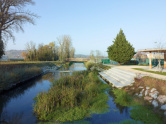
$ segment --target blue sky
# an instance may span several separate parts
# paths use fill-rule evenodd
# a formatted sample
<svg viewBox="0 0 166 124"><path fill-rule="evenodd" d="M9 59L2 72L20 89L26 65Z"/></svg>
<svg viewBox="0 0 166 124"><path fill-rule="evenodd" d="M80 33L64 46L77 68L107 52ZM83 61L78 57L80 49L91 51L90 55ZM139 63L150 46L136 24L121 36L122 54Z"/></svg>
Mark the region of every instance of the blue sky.
<svg viewBox="0 0 166 124"><path fill-rule="evenodd" d="M25 44L30 41L35 42L37 46L40 43L47 44L53 41L57 41L57 37L64 35L70 35L72 39L72 43L76 50L76 54L84 54L89 55L91 50L100 50L104 56L106 55L107 47L113 44L112 42L121 28L124 32L128 41L132 44L136 51L139 49L155 48L155 41L166 43L166 0L102 0L34 0L36 4L33 6L27 6L27 9L35 13L41 17L35 20L36 25L25 24L24 27L25 33L19 32L14 33L16 40L14 45L12 41L8 41L6 48L6 50L16 49L21 50L25 49Z"/></svg>

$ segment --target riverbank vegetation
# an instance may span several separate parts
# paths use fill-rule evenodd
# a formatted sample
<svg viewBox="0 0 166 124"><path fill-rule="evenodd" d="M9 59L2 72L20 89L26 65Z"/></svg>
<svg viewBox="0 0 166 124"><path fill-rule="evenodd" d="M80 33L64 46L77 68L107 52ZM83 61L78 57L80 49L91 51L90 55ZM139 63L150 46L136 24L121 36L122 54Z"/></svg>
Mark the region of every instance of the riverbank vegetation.
<svg viewBox="0 0 166 124"><path fill-rule="evenodd" d="M131 94L129 90L128 93L125 89L125 88L121 89L113 89L112 91L114 95L114 101L115 103L120 105L124 107L131 107L130 111L130 115L132 119L133 119L138 123L145 123L150 124L154 123L159 124L164 124L164 121L162 116L154 111L152 106L151 106L148 104L142 99L138 97L136 97L132 95Z"/></svg>
<svg viewBox="0 0 166 124"><path fill-rule="evenodd" d="M42 72L42 70L38 67L35 66L31 67L26 66L22 67L16 67L9 70L11 71L4 71L4 68L2 71L0 68L0 93L3 90L7 90L11 88L12 86L17 84L21 82L23 82L35 76L37 76L41 74ZM5 70L7 70L6 68Z"/></svg>
<svg viewBox="0 0 166 124"><path fill-rule="evenodd" d="M101 63L96 63L88 61L89 62L86 62L84 63L88 71L89 70L92 68L96 68L95 69L99 70L103 69L101 70L107 70L111 68L112 67L104 65Z"/></svg>
<svg viewBox="0 0 166 124"><path fill-rule="evenodd" d="M134 120L143 122L144 123L157 123L162 124L166 122L165 117L165 116L163 113L164 111L160 109L160 107L161 103L157 101L159 100L158 98L154 100L158 102L156 107L152 104L153 98L152 99L152 101L146 100L145 101L145 96L146 96L148 96L146 98L151 98L149 95L151 90L154 89L160 94L158 95L166 95L166 81L150 77L145 77L141 78L136 78L134 83L132 85L124 87L125 88L119 89L113 89L113 91L112 91L115 96L113 97L115 97L114 101L115 103L125 107L132 107L132 109L130 111L130 115ZM142 96L137 96L139 95L142 90ZM146 95L145 95L147 90L147 95ZM149 88L149 92L147 89Z"/></svg>
<svg viewBox="0 0 166 124"><path fill-rule="evenodd" d="M134 85L128 86L128 89L132 88L136 89L140 89L138 87L140 86L144 88L149 87L150 88L154 88L161 93L161 94L166 95L166 81L165 80L161 80L156 78L145 76L147 77L144 77L140 79L135 79L135 83L132 84ZM134 95L137 91L134 92L133 90L129 90L133 92L130 92Z"/></svg>
<svg viewBox="0 0 166 124"><path fill-rule="evenodd" d="M0 92L3 92L1 91L9 89L13 86L21 82L23 82L32 78L36 76L39 76L42 72L42 67L48 66L51 67L58 65L65 64L62 62L43 62L39 61L31 62L20 61L18 62L0 62Z"/></svg>
<svg viewBox="0 0 166 124"><path fill-rule="evenodd" d="M71 121L78 120L82 119L86 117L90 117L92 113L101 113L106 112L108 107L107 103L108 97L105 93L105 91L108 87L108 85L101 82L101 81L98 77L98 76L97 72L92 72L85 71L81 72L76 72L71 76L62 77L62 78L52 83L51 89L46 92L42 92L38 94L36 98L35 97L34 111L37 116L39 120L56 120L64 122L67 121Z"/></svg>

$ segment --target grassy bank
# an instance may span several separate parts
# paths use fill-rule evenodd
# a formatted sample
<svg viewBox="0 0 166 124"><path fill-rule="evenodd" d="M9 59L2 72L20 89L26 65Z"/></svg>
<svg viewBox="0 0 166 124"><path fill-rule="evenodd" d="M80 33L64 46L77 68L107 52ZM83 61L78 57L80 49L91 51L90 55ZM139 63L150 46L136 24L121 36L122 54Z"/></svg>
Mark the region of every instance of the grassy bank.
<svg viewBox="0 0 166 124"><path fill-rule="evenodd" d="M10 88L14 85L21 82L25 81L31 78L32 77L39 75L41 73L41 69L38 67L24 67L22 68L13 68L12 70L8 71L0 70L0 91L9 89Z"/></svg>
<svg viewBox="0 0 166 124"><path fill-rule="evenodd" d="M32 78L41 74L42 72L41 68L47 66L53 67L52 66L63 64L61 63L63 62L48 62L34 61L36 62L30 61L27 62L23 61L19 61L17 62L0 62L0 92L3 92L1 91L9 89L13 86L21 82L23 82Z"/></svg>
<svg viewBox="0 0 166 124"><path fill-rule="evenodd" d="M107 104L108 96L104 93L106 89L108 86L107 84L103 84L98 77L98 76L97 72L92 72L85 71L81 72L76 72L71 76L62 77L62 78L52 83L51 89L46 92L42 92L35 97L34 111L37 116L39 120L56 120L64 122L67 121L71 121L83 119L83 118L91 116L92 113L102 113L106 111L108 106Z"/></svg>
<svg viewBox="0 0 166 124"><path fill-rule="evenodd" d="M86 62L84 63L88 71L89 70L92 68L98 69L101 70L99 69L107 70L111 68L112 67L104 65L101 63L96 63L90 62Z"/></svg>
<svg viewBox="0 0 166 124"><path fill-rule="evenodd" d="M147 87L154 88L161 93L161 94L166 95L166 81L164 80L162 80L146 76L147 77L144 77L140 79L135 79L135 84L134 82L132 86L129 86L127 87L129 91L133 91L131 92L133 96L136 92L139 92L137 91L142 89L139 89L139 86L141 86L145 88ZM135 90L131 90L129 89L133 89L131 88L138 89L134 91Z"/></svg>
<svg viewBox="0 0 166 124"><path fill-rule="evenodd" d="M166 72L153 71L143 69L139 68L131 68L133 69L141 71L148 72L156 74L162 75L166 76Z"/></svg>

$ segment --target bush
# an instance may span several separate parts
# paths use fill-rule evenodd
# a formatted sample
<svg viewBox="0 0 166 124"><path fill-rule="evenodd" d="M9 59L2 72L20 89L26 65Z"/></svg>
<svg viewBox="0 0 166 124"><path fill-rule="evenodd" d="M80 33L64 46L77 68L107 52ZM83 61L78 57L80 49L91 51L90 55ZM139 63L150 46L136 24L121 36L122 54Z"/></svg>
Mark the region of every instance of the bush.
<svg viewBox="0 0 166 124"><path fill-rule="evenodd" d="M91 68L96 64L92 62L86 62L85 65L88 71L89 69L90 71L90 67Z"/></svg>
<svg viewBox="0 0 166 124"><path fill-rule="evenodd" d="M101 63L96 63L90 62L86 62L85 65L88 71L89 70L91 69L93 71L103 69L103 70L107 70L111 68L112 67L104 65Z"/></svg>

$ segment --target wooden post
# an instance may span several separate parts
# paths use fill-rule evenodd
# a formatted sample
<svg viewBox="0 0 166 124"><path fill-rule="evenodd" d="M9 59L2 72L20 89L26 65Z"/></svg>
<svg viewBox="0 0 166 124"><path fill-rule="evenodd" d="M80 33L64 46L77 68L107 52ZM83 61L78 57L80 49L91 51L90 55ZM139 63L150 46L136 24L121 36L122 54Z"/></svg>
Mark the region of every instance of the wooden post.
<svg viewBox="0 0 166 124"><path fill-rule="evenodd" d="M164 51L164 69L166 69L166 53Z"/></svg>
<svg viewBox="0 0 166 124"><path fill-rule="evenodd" d="M152 60L151 62L152 56L150 51L149 56L149 69L152 69Z"/></svg>

